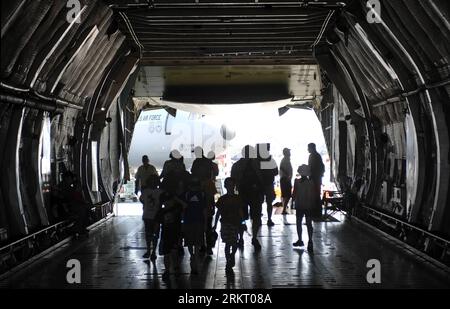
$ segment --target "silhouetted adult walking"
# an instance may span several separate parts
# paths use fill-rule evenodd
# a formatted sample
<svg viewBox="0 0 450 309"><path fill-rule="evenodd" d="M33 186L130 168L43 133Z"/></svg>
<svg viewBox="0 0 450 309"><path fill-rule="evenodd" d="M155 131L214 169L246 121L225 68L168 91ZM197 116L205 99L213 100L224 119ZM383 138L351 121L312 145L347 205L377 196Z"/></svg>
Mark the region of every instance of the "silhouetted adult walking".
<svg viewBox="0 0 450 309"><path fill-rule="evenodd" d="M189 174L186 170L184 159L181 155L178 150L172 150L169 155L170 160L165 161L161 174L160 178L162 178L161 188L167 192L174 194L181 194L186 189Z"/></svg>
<svg viewBox="0 0 450 309"><path fill-rule="evenodd" d="M160 178L163 178L173 172L176 173L181 173L186 171L186 169L183 158L178 150L172 150L169 155L169 160L165 161L162 172L161 173Z"/></svg>
<svg viewBox="0 0 450 309"><path fill-rule="evenodd" d="M194 151L196 158L193 163L191 169L191 174L195 177L199 179L201 181L209 180L211 179L212 171L212 161L204 156L204 152L202 148L197 146L194 150Z"/></svg>
<svg viewBox="0 0 450 309"><path fill-rule="evenodd" d="M275 226L272 220L273 204L274 199L275 201L274 182L275 176L278 175L278 169L277 165L275 161L272 157L270 153L270 143L264 143L262 144L258 144L257 147L259 166L260 174L263 187L263 202L265 199L267 210L267 214L268 218L267 223L268 226Z"/></svg>
<svg viewBox="0 0 450 309"><path fill-rule="evenodd" d="M207 199L206 217L205 224L206 222L205 231L205 239L207 254L211 255L213 253L212 249L215 244L216 240L213 229L213 219L215 212L215 196L218 192L216 186L216 178L219 174L219 169L218 164L214 162L216 157L215 152L211 151L207 154L207 158L211 161L211 179L205 183L205 187Z"/></svg>
<svg viewBox="0 0 450 309"><path fill-rule="evenodd" d="M292 184L293 170L292 165L290 160L291 154L290 149L284 147L283 152L284 156L280 164L280 180L281 196L283 208L282 214L285 215L287 214L287 207L290 200L292 196Z"/></svg>
<svg viewBox="0 0 450 309"><path fill-rule="evenodd" d="M158 173L155 167L149 163L149 159L147 155L142 156L142 161L143 165L140 166L137 171L135 177L136 181L135 182L135 190L136 196L140 190L142 194L142 190L148 187L148 181L151 175L158 175Z"/></svg>
<svg viewBox="0 0 450 309"><path fill-rule="evenodd" d="M206 197L207 205L207 218L205 226L205 234L208 234L212 232L212 220L215 210L214 195L216 192L214 180L218 173L218 165L212 161L215 157L215 155L213 152L209 153L210 158L204 156L204 150L200 147L196 147L194 151L196 158L193 163L191 169L192 176L193 176L199 179L201 183L201 190L205 193ZM209 242L205 243L207 254L213 254L212 247L212 243ZM201 249L204 251L205 247Z"/></svg>
<svg viewBox="0 0 450 309"><path fill-rule="evenodd" d="M309 143L308 146L308 150L310 154L308 162L308 167L309 165L311 175L310 178L314 184L315 201L312 213L312 217L319 218L321 215L321 191L322 179L325 169L322 159L321 155L317 152L315 143Z"/></svg>
<svg viewBox="0 0 450 309"><path fill-rule="evenodd" d="M231 172L232 178L236 179L239 193L246 206L243 210L244 218L248 218L248 205L250 208L250 217L252 221L252 244L257 251L262 247L257 239L257 237L259 230L262 224L261 220L263 196L263 187L260 174L259 165L259 161L256 157L256 151L254 147L248 145L242 150L243 157L233 165Z"/></svg>
<svg viewBox="0 0 450 309"><path fill-rule="evenodd" d="M191 257L190 264L192 274L198 274L198 264L199 262L198 257L201 247L204 246L205 232L206 202L206 195L202 190L200 181L192 175L188 185L188 190L184 196L184 200L187 204L187 205L183 213L183 231L184 245L187 246Z"/></svg>

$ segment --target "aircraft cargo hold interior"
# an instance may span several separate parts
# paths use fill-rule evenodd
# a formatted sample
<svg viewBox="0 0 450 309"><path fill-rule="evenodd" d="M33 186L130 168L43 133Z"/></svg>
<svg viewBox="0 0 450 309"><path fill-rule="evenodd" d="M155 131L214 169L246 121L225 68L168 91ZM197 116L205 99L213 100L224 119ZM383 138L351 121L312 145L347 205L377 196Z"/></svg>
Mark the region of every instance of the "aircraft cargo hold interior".
<svg viewBox="0 0 450 309"><path fill-rule="evenodd" d="M353 288L450 288L450 3L444 0L236 1L188 0L13 0L1 1L0 119L0 289L45 288L194 289Z"/></svg>

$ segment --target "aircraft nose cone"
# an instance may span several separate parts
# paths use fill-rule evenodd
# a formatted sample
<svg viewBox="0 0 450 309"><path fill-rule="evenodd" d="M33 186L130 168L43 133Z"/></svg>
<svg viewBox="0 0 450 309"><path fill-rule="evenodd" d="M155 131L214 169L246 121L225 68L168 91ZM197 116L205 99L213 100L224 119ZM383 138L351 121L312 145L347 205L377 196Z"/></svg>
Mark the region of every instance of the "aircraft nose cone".
<svg viewBox="0 0 450 309"><path fill-rule="evenodd" d="M220 129L220 131L221 135L224 140L228 140L229 141L235 138L236 134L235 130L234 130L226 125L227 124L223 124Z"/></svg>

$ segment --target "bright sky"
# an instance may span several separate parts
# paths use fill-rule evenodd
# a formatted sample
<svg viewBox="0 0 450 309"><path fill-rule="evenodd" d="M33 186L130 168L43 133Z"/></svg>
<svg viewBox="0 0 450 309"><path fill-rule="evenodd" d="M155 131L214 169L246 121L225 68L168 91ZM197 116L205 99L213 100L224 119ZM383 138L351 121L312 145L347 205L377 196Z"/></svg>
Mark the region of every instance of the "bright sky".
<svg viewBox="0 0 450 309"><path fill-rule="evenodd" d="M324 179L324 184L328 183L329 178L329 173L328 154L323 134L321 125L314 111L303 109L290 109L283 115L279 117L278 108L290 103L287 101L278 101L276 102L266 103L231 105L210 105L204 108L206 106L188 106L190 112L201 112L206 115L201 120L212 125L217 125L226 124L228 128L236 132L236 137L231 141L227 151L229 155L233 155L240 154L242 148L246 145L253 145L266 142L271 143L271 153L279 166L282 156L282 150L286 147L291 149L291 161L295 172L299 165L308 163L308 156L307 145L312 142L316 143L318 152L321 154L327 169ZM173 104L175 108L184 108L185 106Z"/></svg>
<svg viewBox="0 0 450 309"><path fill-rule="evenodd" d="M204 105L167 102L168 105L178 110L177 116L174 123L174 128L177 128L177 118L180 122L183 139L190 136L193 127L186 127L181 124L194 126L186 121L189 112L205 116L196 121L196 125L205 126L217 133L223 124L236 133L235 137L228 143L226 152L227 158L239 159L243 146L248 145L254 146L258 143L271 143L270 151L279 167L282 157L282 150L286 147L291 149L291 161L295 172L300 164L307 164L308 158L307 145L312 142L316 143L318 151L322 156L327 170L324 179L325 184L329 178L329 172L328 155L320 122L313 110L299 109L290 109L280 117L277 109L291 103L289 100L264 103L227 105ZM153 145L145 142L145 149L134 150L134 146L147 140L146 135L138 139L133 139L130 155L137 151L138 164L143 153L151 154L156 161L156 152L159 145ZM227 167L223 169L223 176L227 176L227 172L231 167L232 161L228 161ZM173 141L167 140L167 143L177 145L175 134L170 137ZM167 159L166 151L162 155L162 162ZM165 145L172 150L178 146ZM185 160L188 169L191 165ZM221 154L217 150L215 154ZM221 139L220 134L216 137ZM143 130L147 134L148 130Z"/></svg>
<svg viewBox="0 0 450 309"><path fill-rule="evenodd" d="M273 108L262 108L256 109L248 105L230 107L221 114L213 115L208 115L202 119L206 122L215 123L224 123L230 128L236 132L236 136L231 142L230 152L240 153L243 146L266 142L271 143L271 153L278 164L282 158L282 150L286 147L291 149L292 156L291 161L294 167L307 163L309 154L307 151L307 144L311 142L316 143L318 151L325 156L327 152L320 122L315 114L313 110L295 109L289 109L288 112L281 116L278 115L278 110Z"/></svg>

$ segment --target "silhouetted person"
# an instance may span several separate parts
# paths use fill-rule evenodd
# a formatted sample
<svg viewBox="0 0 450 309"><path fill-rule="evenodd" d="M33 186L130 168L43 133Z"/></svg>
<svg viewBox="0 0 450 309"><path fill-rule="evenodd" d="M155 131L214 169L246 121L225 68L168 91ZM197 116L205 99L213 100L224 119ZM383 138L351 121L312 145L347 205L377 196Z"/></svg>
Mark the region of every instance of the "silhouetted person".
<svg viewBox="0 0 450 309"><path fill-rule="evenodd" d="M296 179L294 183L293 198L295 203L296 215L296 221L297 229L298 241L292 245L296 247L298 246L303 247L304 245L302 238L302 220L305 216L308 233L308 245L307 249L311 252L313 251L313 245L312 238L313 234L312 217L312 210L314 206L316 201L315 190L315 185L311 179L307 179L310 175L310 171L309 166L305 165L301 165L297 170L301 177L300 179Z"/></svg>
<svg viewBox="0 0 450 309"><path fill-rule="evenodd" d="M245 189L240 187L245 185L242 183L245 181L243 173L248 159L247 159L250 147L248 144L247 146L243 147L241 154L241 158L236 162L232 165L230 173L231 177L235 183L235 187L240 194L240 196L244 202L242 205L242 219L240 231L239 230L240 235L238 245L242 250L244 246L243 238L243 234L247 229L246 222L249 218L249 206L248 201L243 199L241 191L242 193Z"/></svg>
<svg viewBox="0 0 450 309"><path fill-rule="evenodd" d="M162 203L161 196L163 192L162 190L158 188L160 184L159 177L156 175L152 175L146 180L147 184L147 188L143 189L141 197L143 204L143 215L142 217L144 222L146 243L147 243L147 252L143 256L143 258L149 258L153 261L157 259L156 251L160 230L160 223L156 218L158 213L161 209Z"/></svg>
<svg viewBox="0 0 450 309"><path fill-rule="evenodd" d="M66 192L67 186L64 175L67 173L64 164L61 165L64 166L64 172L61 173L61 182L57 184L54 182L52 183L51 192L51 203L52 209L51 213L53 216L52 220L65 220L69 218L70 214L70 210Z"/></svg>
<svg viewBox="0 0 450 309"><path fill-rule="evenodd" d="M190 173L185 169L184 159L181 155L178 150L172 150L169 155L170 159L165 162L163 168L161 175L162 180L161 187L165 192L171 196L175 196L180 199L184 199L184 195L188 188L188 182L190 177ZM179 237L178 242L178 254L182 257L184 254L184 249L182 245L182 239L183 238Z"/></svg>
<svg viewBox="0 0 450 309"><path fill-rule="evenodd" d="M248 218L248 205L250 208L250 217L252 221L252 243L257 251L261 248L261 246L257 238L258 233L262 223L261 221L263 197L263 186L261 178L259 161L256 155L256 151L254 147L248 145L242 150L243 157L234 164L231 171L232 178L236 179L239 194L245 204L243 211L244 218Z"/></svg>
<svg viewBox="0 0 450 309"><path fill-rule="evenodd" d="M212 161L214 158L209 158L204 156L204 150L200 147L196 147L194 151L196 158L193 163L191 169L191 174L195 177L199 179L201 183L201 187L206 196L208 212L208 217L207 224L205 224L205 230L211 231L212 218L214 210L214 195L216 192L214 180L218 173L218 168L217 164ZM202 251L206 250L208 254L212 254L212 246L202 247ZM215 156L214 152L209 154Z"/></svg>
<svg viewBox="0 0 450 309"><path fill-rule="evenodd" d="M275 226L272 220L273 204L274 199L275 201L274 182L275 176L278 175L278 169L277 165L275 161L270 154L270 143L264 143L262 144L258 144L257 147L258 156L261 179L263 187L263 202L265 199L267 210L267 214L268 218L267 223L268 226Z"/></svg>
<svg viewBox="0 0 450 309"><path fill-rule="evenodd" d="M221 238L225 245L226 267L226 272L232 272L232 269L235 265L235 254L237 250L241 224L243 217L242 209L244 203L240 197L235 194L235 181L230 177L225 179L224 185L227 191L227 193L219 198L217 205L218 212L217 213L214 226L214 231L217 227L217 223L220 217L221 227Z"/></svg>
<svg viewBox="0 0 450 309"><path fill-rule="evenodd" d="M172 150L169 155L170 160L165 161L160 177L161 178L163 178L172 173L182 173L186 171L186 169L183 158L178 150Z"/></svg>
<svg viewBox="0 0 450 309"><path fill-rule="evenodd" d="M180 244L182 239L182 228L181 224L183 209L186 208L187 204L175 194L170 192L165 192L163 195L163 206L159 215L162 225L161 233L160 252L164 257L165 271L162 278L167 279L173 269L175 273L179 273L179 268L180 264L179 255Z"/></svg>
<svg viewBox="0 0 450 309"><path fill-rule="evenodd" d="M64 200L68 205L70 214L74 221L73 231L75 235L87 234L88 230L86 229L89 224L89 205L84 199L82 191L81 184L74 173L68 171L63 174L63 180Z"/></svg>
<svg viewBox="0 0 450 309"><path fill-rule="evenodd" d="M172 150L169 155L170 159L165 162L160 176L162 179L161 188L166 191L175 194L180 194L185 191L188 178L189 174L186 170L183 157L181 155L178 150Z"/></svg>
<svg viewBox="0 0 450 309"><path fill-rule="evenodd" d="M284 147L283 152L283 158L280 164L280 180L281 196L283 208L283 215L287 214L287 207L292 196L292 184L293 170L292 165L290 160L291 156L290 149Z"/></svg>
<svg viewBox="0 0 450 309"><path fill-rule="evenodd" d="M200 180L193 176L189 181L188 190L185 195L184 199L187 205L184 211L183 218L183 229L184 245L187 246L190 254L190 258L191 274L198 274L198 256L200 252L200 248L204 245L205 233L206 202L206 195L201 189L201 185Z"/></svg>
<svg viewBox="0 0 450 309"><path fill-rule="evenodd" d="M315 143L309 143L308 146L308 150L310 154L308 162L308 167L309 165L311 175L310 178L313 181L315 190L315 203L313 209L313 217L321 217L321 192L322 178L324 174L325 168L321 156L317 151Z"/></svg>
<svg viewBox="0 0 450 309"><path fill-rule="evenodd" d="M140 166L137 171L135 177L136 181L135 182L135 194L137 195L139 191L141 191L147 187L148 186L147 181L151 175L157 175L158 177L158 173L156 169L153 165L149 164L149 159L147 155L142 156L142 161L143 165Z"/></svg>
<svg viewBox="0 0 450 309"><path fill-rule="evenodd" d="M211 178L203 183L203 188L205 191L207 200L206 217L205 226L206 246L206 250L207 254L212 255L213 253L212 249L215 243L215 239L212 234L213 232L212 226L213 224L213 219L215 212L215 196L218 192L216 186L216 177L218 176L219 172L218 164L213 161L216 157L214 152L210 151L206 157L211 161Z"/></svg>
<svg viewBox="0 0 450 309"><path fill-rule="evenodd" d="M213 161L216 159L216 154L212 151L211 151L207 154L207 158L211 161L212 176L212 180L216 181L215 180L216 178L219 174L219 169L218 164Z"/></svg>
<svg viewBox="0 0 450 309"><path fill-rule="evenodd" d="M202 181L211 179L212 171L212 167L211 160L205 157L203 149L200 147L195 147L194 151L196 159L194 161L191 168L191 174L196 177L202 182Z"/></svg>

